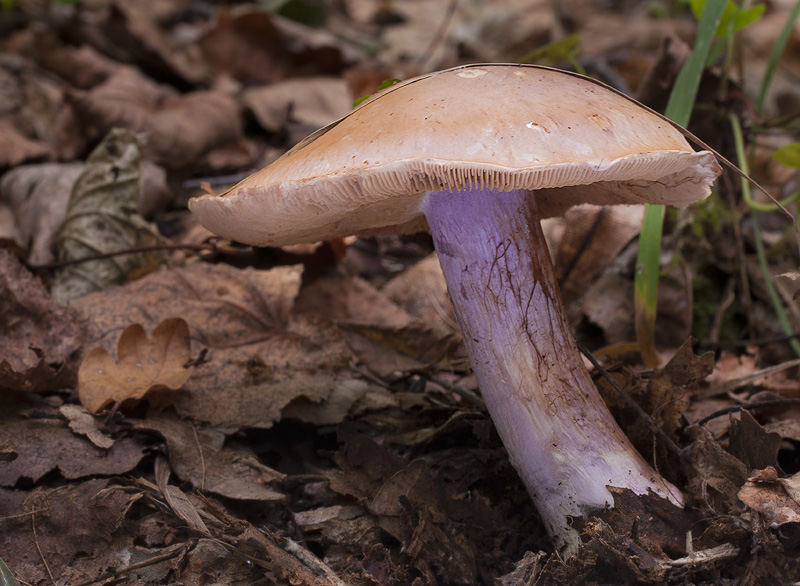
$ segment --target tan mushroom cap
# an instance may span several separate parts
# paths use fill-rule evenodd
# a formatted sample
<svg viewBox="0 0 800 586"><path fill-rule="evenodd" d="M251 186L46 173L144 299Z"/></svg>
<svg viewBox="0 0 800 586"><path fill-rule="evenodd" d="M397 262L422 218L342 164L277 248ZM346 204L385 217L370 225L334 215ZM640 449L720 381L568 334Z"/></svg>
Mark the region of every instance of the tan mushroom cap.
<svg viewBox="0 0 800 586"><path fill-rule="evenodd" d="M706 197L720 169L712 152L694 152L680 132L662 118L608 88L578 76L541 67L495 64L458 67L409 80L372 97L345 117L318 131L278 160L218 196L209 194L192 200L189 205L202 224L215 233L245 243L275 246L321 240L337 236L412 232L428 228L422 210L425 192L483 186L502 190L523 189L534 190L542 217L558 215L577 203L659 203L684 206Z"/></svg>

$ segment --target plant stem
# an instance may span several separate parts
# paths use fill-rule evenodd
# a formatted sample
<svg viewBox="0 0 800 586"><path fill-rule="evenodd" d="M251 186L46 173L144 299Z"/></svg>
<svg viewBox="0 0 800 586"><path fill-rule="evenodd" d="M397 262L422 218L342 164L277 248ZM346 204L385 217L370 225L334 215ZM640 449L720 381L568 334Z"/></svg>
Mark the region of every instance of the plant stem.
<svg viewBox="0 0 800 586"><path fill-rule="evenodd" d="M783 303L773 283L760 230L759 211L752 209L751 216L754 242L759 266L773 307L784 334L790 335L794 333L794 329L785 311ZM746 177L749 174L749 166L745 150L741 126L735 114L730 114L729 119L732 129L739 167ZM742 188L743 198L748 202L753 202L750 190L750 184L747 178L742 176ZM800 341L790 338L789 342L794 352L800 357Z"/></svg>

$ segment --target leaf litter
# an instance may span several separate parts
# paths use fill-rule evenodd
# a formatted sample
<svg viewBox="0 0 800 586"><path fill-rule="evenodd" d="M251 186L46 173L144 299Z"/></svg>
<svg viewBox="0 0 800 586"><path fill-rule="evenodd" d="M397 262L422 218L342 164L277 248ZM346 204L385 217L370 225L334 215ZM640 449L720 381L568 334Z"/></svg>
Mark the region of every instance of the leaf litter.
<svg viewBox="0 0 800 586"><path fill-rule="evenodd" d="M470 0L405 3L351 0L323 5L322 22L287 19L297 2L270 13L240 5L210 10L193 2L159 2L143 7L112 1L90 4L11 3L15 26L5 29L0 72L0 200L13 223L1 223L0 255L0 546L7 567L21 583L329 584L774 584L798 582L800 435L796 369L767 305L768 293L751 251L754 237L747 221L721 227L713 209L698 209L671 219L662 267L667 275L660 304L662 368L644 371L634 351L630 295L640 210L577 211L546 228L572 321L582 343L603 358L594 378L628 435L662 473L684 490L689 506L682 511L656 499L615 491L616 507L585 521L581 552L566 562L556 556L490 422L467 364L438 264L427 236L343 240L308 251L253 249L211 239L185 212L185 202L205 180L217 191L288 149L306 133L347 111L351 99L374 91L381 82L469 61L513 61L573 29L581 41L573 55L591 74L656 104L665 102L683 42L694 36L692 20L625 10L613 13L586 1L481 3ZM796 259L780 247L782 225L766 213L765 239L773 248L779 295L795 321ZM45 269L52 262L170 241L202 246L207 252L160 255L129 254ZM789 10L776 3L742 38L764 60ZM798 94L782 69L769 106L779 112ZM793 174L764 163L765 183L790 190ZM78 277L62 305L51 298L59 273ZM74 253L59 253L55 246L69 239L82 243ZM706 350L685 341L691 328ZM68 212L70 192L84 200ZM697 133L709 124L697 111Z"/></svg>

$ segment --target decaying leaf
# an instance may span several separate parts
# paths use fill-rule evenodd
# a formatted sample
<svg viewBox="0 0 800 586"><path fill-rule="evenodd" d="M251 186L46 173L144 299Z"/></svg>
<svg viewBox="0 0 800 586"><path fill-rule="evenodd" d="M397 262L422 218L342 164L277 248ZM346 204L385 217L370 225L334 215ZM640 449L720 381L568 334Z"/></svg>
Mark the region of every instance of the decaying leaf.
<svg viewBox="0 0 800 586"><path fill-rule="evenodd" d="M101 430L101 422L84 408L82 406L70 404L64 404L59 408L59 412L68 420L70 429L77 434L85 435L94 445L100 448L111 448L114 444L114 440Z"/></svg>
<svg viewBox="0 0 800 586"><path fill-rule="evenodd" d="M86 553L98 551L109 544L135 498L123 490L110 487L107 479L93 479L80 483L72 483L56 488L45 488L32 492L7 489L0 489L0 549L19 580L26 584L52 583L50 576L64 576L76 561L87 557ZM44 555L48 565L42 563Z"/></svg>
<svg viewBox="0 0 800 586"><path fill-rule="evenodd" d="M746 465L749 470L766 468L771 467L781 472L778 462L778 453L782 440L781 435L774 432L767 432L747 410L742 410L738 419L732 419L730 430L729 451Z"/></svg>
<svg viewBox="0 0 800 586"><path fill-rule="evenodd" d="M738 497L744 504L764 515L768 524L782 525L786 523L800 523L800 472L788 478L778 478L773 468L771 473L763 474L771 469L767 468L762 473L748 480L739 492Z"/></svg>
<svg viewBox="0 0 800 586"><path fill-rule="evenodd" d="M262 127L273 133L285 128L290 132L290 143L296 143L312 132L348 113L352 108L352 96L345 80L337 78L321 77L304 79L290 79L265 86L247 89L242 96L243 102L253 113Z"/></svg>
<svg viewBox="0 0 800 586"><path fill-rule="evenodd" d="M148 338L143 327L135 323L124 330L118 342L118 362L103 348L94 348L86 356L80 367L78 389L80 401L94 414L108 404L131 399L140 399L149 391L163 389L177 390L191 377L194 368L185 366L191 357L188 326L182 318L172 318L161 323L152 331L152 337Z"/></svg>
<svg viewBox="0 0 800 586"><path fill-rule="evenodd" d="M241 133L241 123L236 102L228 95L220 91L197 91L166 104L148 117L147 126L148 139L142 151L145 155L170 168L180 168L197 161L204 153L237 139ZM198 124L198 120L202 120L203 124Z"/></svg>
<svg viewBox="0 0 800 586"><path fill-rule="evenodd" d="M28 271L13 254L6 250L0 250L0 387L27 392L42 392L74 385L78 355L84 340L85 330L74 309L62 306L51 299L41 281Z"/></svg>
<svg viewBox="0 0 800 586"><path fill-rule="evenodd" d="M17 457L9 461L0 461L0 486L14 487L22 478L27 482L38 483L43 477L57 471L62 477L70 480L95 475L106 475L125 474L134 468L142 459L146 448L140 441L133 438L120 438L108 449L97 447L71 430L56 410L44 410L40 408L38 417L8 417L4 419L0 431L0 440L12 444Z"/></svg>
<svg viewBox="0 0 800 586"><path fill-rule="evenodd" d="M693 500L714 511L731 511L736 505L738 492L748 478L748 470L745 464L722 448L713 438L707 429L693 425L688 431L694 436L694 442L687 448L684 462L689 480L689 494Z"/></svg>
<svg viewBox="0 0 800 586"><path fill-rule="evenodd" d="M163 457L157 457L155 465L155 477L160 491L165 500L177 517L184 521L191 530L207 536L210 535L209 531L191 500L179 487L169 484L169 478L170 474L169 465Z"/></svg>
<svg viewBox="0 0 800 586"><path fill-rule="evenodd" d="M264 465L255 457L245 451L239 452L227 446L223 446L225 438L221 432L194 424L167 413L150 413L145 421L135 423L137 429L153 431L165 438L167 445L170 465L181 481L191 483L195 488L236 500L277 501L286 498L283 494L273 489L269 485L284 478L282 474Z"/></svg>
<svg viewBox="0 0 800 586"><path fill-rule="evenodd" d="M71 90L66 93L67 101L72 107L81 121L88 125L92 135L96 134L102 136L113 128L124 128L134 132L144 132L147 128L149 115L164 101L177 96L177 92L168 86L160 85L141 73L138 69L126 66L118 66L108 78L89 91Z"/></svg>
<svg viewBox="0 0 800 586"><path fill-rule="evenodd" d="M139 167L140 157L137 136L127 131L113 129L88 158L83 172L73 187L66 218L56 238L59 261L74 260L97 254L128 249L157 243L157 235L136 213L138 198ZM143 254L128 254L64 266L57 271L52 293L54 299L65 302L123 281L134 271L144 271L146 266L152 263L152 258Z"/></svg>
<svg viewBox="0 0 800 586"><path fill-rule="evenodd" d="M456 322L443 273L436 252L420 261L393 278L382 288L382 292L412 316L429 325L432 330L460 334L458 326Z"/></svg>
<svg viewBox="0 0 800 586"><path fill-rule="evenodd" d="M21 244L29 249L28 262L33 265L49 264L55 260L55 242L56 236L65 219L72 189L76 181L85 169L83 163L41 163L19 166L4 174L0 182L0 201L8 202L14 214ZM150 161L142 161L139 179L138 213L146 218L157 210L163 210L171 200L172 194L168 188L164 169Z"/></svg>
<svg viewBox="0 0 800 586"><path fill-rule="evenodd" d="M688 406L688 402L684 396L689 386L695 385L712 373L714 366L714 353L708 352L699 356L694 353L692 347L694 340L690 339L685 341L674 356L663 368L654 372L647 387L647 407L649 412L657 414L664 424L665 431L671 434L675 434L679 428L681 416Z"/></svg>
<svg viewBox="0 0 800 586"><path fill-rule="evenodd" d="M109 350L113 348L116 332L134 320L149 328L174 315L182 315L189 325L195 356L205 348L208 352L180 393L162 398L181 415L229 429L245 427L268 427L281 418L281 410L294 399L302 396L315 403L327 398L337 382L354 378L347 368L353 358L343 335L329 320L292 312L301 281L302 266L280 267L266 271L250 269L240 270L221 264L196 263L184 268L160 271L119 287L84 297L72 304L87 317L90 341ZM163 399L155 394L150 399L152 403Z"/></svg>

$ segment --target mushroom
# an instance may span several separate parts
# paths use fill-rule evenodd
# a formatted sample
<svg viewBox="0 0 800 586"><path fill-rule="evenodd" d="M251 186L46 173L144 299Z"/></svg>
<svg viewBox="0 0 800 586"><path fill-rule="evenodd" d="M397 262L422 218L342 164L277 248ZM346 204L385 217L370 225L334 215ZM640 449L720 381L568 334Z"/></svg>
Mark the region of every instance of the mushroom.
<svg viewBox="0 0 800 586"><path fill-rule="evenodd" d="M638 494L655 493L682 507L682 493L658 474L633 447L607 409L586 370L567 321L540 221L579 203L611 204L652 203L685 206L707 196L720 169L712 152L695 152L669 121L593 80L547 68L504 64L462 66L408 80L372 97L340 120L316 132L279 159L221 195L208 194L190 201L190 208L204 226L222 236L257 245L279 246L354 234L407 233L430 228L470 360L489 411L509 455L559 550L570 556L581 542L571 520L615 503L609 487L627 488Z"/></svg>

